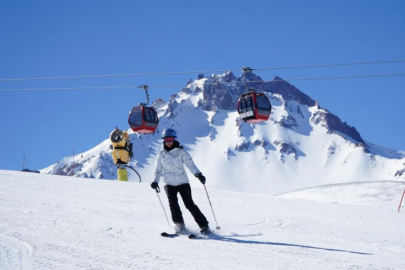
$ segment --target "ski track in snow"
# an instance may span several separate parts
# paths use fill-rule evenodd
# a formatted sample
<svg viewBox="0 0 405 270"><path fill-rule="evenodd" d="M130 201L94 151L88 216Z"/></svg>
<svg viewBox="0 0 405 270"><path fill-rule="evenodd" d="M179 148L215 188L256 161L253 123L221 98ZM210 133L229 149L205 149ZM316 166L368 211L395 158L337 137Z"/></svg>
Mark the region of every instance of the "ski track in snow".
<svg viewBox="0 0 405 270"><path fill-rule="evenodd" d="M5 171L0 171L0 269L197 269L402 269L405 264L405 231L403 227L405 220L405 212L398 214L395 207L380 204L354 205L279 198L278 197L212 190L207 186L217 219L221 229L205 239L190 240L185 235L171 239L159 236L161 232L174 232L168 225L159 201L148 183L127 183ZM212 230L216 227L204 189L193 187L193 199L209 220ZM198 229L191 216L180 202L188 230L193 233L198 233ZM168 214L170 214L165 193L159 193L160 197ZM398 201L402 192L398 189ZM374 189L372 194L377 194L378 190Z"/></svg>
<svg viewBox="0 0 405 270"><path fill-rule="evenodd" d="M33 247L28 243L16 237L9 236L0 234L0 269L31 269L33 259L32 257L33 251Z"/></svg>

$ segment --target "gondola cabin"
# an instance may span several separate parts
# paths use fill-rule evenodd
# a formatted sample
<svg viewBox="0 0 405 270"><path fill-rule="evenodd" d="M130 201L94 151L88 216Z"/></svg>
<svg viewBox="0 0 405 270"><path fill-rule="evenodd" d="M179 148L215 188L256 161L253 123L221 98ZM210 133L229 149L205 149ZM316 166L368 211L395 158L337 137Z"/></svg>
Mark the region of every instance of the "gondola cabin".
<svg viewBox="0 0 405 270"><path fill-rule="evenodd" d="M153 108L144 106L140 106L134 107L131 111L129 115L128 122L132 130L136 133L145 134L149 134L154 132L157 128L159 120L156 112Z"/></svg>
<svg viewBox="0 0 405 270"><path fill-rule="evenodd" d="M271 111L271 105L268 99L265 94L261 93L256 93L252 91L241 95L238 101L238 107L237 105L238 112L242 120L248 123L257 123L265 121L269 119Z"/></svg>

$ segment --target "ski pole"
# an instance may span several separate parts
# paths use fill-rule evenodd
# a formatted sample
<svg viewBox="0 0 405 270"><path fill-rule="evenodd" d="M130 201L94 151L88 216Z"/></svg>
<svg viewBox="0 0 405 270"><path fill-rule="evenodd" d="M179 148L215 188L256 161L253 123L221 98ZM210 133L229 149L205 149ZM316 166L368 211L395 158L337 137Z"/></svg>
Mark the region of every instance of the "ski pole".
<svg viewBox="0 0 405 270"><path fill-rule="evenodd" d="M403 198L405 194L405 188L404 191L399 205L398 212L399 214L400 210L402 203Z"/></svg>
<svg viewBox="0 0 405 270"><path fill-rule="evenodd" d="M219 227L213 210L213 209L208 193L206 187L204 183L204 186L209 202L214 218L215 221L217 226L216 229L219 230L221 229L220 225Z"/></svg>
<svg viewBox="0 0 405 270"><path fill-rule="evenodd" d="M164 207L158 193L160 192L160 188L158 186L156 189L156 193L162 207L164 211L164 213L166 217L169 227L171 227L170 223L168 218Z"/></svg>

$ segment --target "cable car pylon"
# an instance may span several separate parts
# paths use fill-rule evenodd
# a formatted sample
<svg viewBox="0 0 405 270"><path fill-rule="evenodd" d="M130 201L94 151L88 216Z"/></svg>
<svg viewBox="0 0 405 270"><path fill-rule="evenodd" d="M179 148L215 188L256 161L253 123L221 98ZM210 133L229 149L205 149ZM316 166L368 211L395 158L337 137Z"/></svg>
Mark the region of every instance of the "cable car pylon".
<svg viewBox="0 0 405 270"><path fill-rule="evenodd" d="M146 103L140 103L139 106L133 107L130 113L128 118L128 122L132 130L136 133L143 134L147 134L154 133L157 128L159 121L156 111L151 107L147 107L149 100L148 85L142 85L137 88L145 89L146 99Z"/></svg>
<svg viewBox="0 0 405 270"><path fill-rule="evenodd" d="M243 67L244 77L244 82L247 92L247 93L241 95L238 101L237 108L239 114L241 118L244 122L251 123L259 123L268 120L270 116L271 110L271 105L268 99L264 93L256 93L254 88L249 88L246 81L246 73L249 71L255 70L249 67Z"/></svg>

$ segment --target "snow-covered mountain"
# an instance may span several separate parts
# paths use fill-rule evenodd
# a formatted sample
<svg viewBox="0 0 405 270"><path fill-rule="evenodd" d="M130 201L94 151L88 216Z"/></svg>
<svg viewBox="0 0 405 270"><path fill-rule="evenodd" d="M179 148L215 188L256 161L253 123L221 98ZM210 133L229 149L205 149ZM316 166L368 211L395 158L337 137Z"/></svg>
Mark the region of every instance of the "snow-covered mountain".
<svg viewBox="0 0 405 270"><path fill-rule="evenodd" d="M405 179L405 153L378 146L364 140L356 129L347 124L292 85L278 77L271 81L265 81L250 71L246 73L248 86L266 94L272 105L271 119L261 124L247 124L241 121L236 110L237 99L245 90L242 77L236 77L231 71L225 74L206 77L201 74L196 81L189 81L188 85L178 93L172 96L168 102L158 99L153 104L160 118L158 130L154 135L138 135L129 130L131 140L134 145L134 157L130 164L138 170L145 181L151 182L155 156L162 146L160 135L163 128L174 127L178 132L178 139L190 152L200 170L207 176L207 180L214 188L255 193L273 194L325 184L380 180L398 180ZM106 140L89 151L75 155L75 176L105 179L116 179L116 167L111 159L110 140ZM40 172L50 174L67 175L72 173L72 156L66 158ZM130 171L130 180L137 181L137 176ZM192 185L199 182L192 180Z"/></svg>

